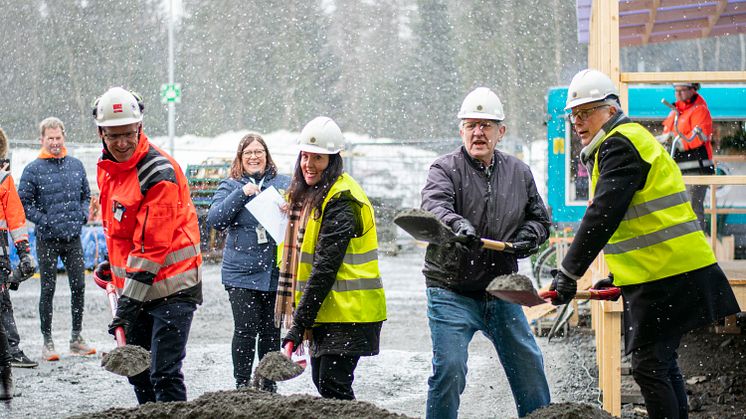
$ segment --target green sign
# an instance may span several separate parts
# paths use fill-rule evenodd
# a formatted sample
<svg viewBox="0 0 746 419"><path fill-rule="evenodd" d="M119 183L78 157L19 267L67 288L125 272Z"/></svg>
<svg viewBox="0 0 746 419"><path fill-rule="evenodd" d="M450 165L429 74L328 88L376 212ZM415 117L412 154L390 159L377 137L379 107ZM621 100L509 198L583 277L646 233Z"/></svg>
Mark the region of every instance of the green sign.
<svg viewBox="0 0 746 419"><path fill-rule="evenodd" d="M165 104L170 102L179 103L181 102L181 83L174 83L172 84L162 84L160 92L161 98L161 102Z"/></svg>

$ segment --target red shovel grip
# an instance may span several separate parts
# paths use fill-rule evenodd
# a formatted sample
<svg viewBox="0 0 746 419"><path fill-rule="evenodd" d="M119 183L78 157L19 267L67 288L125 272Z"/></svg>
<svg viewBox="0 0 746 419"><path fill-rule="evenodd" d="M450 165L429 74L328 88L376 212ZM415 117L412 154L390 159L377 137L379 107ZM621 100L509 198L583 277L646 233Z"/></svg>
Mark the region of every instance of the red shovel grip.
<svg viewBox="0 0 746 419"><path fill-rule="evenodd" d="M577 299L602 300L614 300L620 296L621 292L620 288L616 287L608 287L610 288L598 289L591 289L578 291L574 298ZM556 299L559 295L557 291L544 291L539 294L541 298L551 300Z"/></svg>
<svg viewBox="0 0 746 419"><path fill-rule="evenodd" d="M292 354L294 349L294 345L292 341L288 341L283 347L282 349L282 353L290 359L292 360ZM300 366L305 369L307 365L307 363L306 359L301 359L297 361L292 361L294 362Z"/></svg>

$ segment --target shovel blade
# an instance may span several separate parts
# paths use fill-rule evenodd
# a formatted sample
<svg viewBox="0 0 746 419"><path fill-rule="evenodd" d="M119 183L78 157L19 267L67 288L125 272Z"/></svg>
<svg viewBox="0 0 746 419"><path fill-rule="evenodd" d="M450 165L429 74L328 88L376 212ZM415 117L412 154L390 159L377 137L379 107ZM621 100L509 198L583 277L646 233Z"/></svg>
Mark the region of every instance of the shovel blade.
<svg viewBox="0 0 746 419"><path fill-rule="evenodd" d="M456 236L449 227L445 225L434 215L428 211L420 209L408 209L397 214L394 219L394 223L405 231L417 240L438 245L444 245L454 240Z"/></svg>
<svg viewBox="0 0 746 419"><path fill-rule="evenodd" d="M137 345L126 345L119 346L110 352L103 355L101 363L102 367L107 370L118 375L129 377L139 374L149 368L151 363L151 355L149 351Z"/></svg>
<svg viewBox="0 0 746 419"><path fill-rule="evenodd" d="M533 306L546 303L546 300L540 297L533 285L529 277L515 273L513 274L499 276L493 279L487 287L486 291L495 296L501 299L512 303L530 307Z"/></svg>
<svg viewBox="0 0 746 419"><path fill-rule="evenodd" d="M255 371L255 378L260 377L273 381L285 381L296 377L302 374L305 368L305 359L301 362L297 363L290 358L279 351L275 351L266 354L259 363Z"/></svg>

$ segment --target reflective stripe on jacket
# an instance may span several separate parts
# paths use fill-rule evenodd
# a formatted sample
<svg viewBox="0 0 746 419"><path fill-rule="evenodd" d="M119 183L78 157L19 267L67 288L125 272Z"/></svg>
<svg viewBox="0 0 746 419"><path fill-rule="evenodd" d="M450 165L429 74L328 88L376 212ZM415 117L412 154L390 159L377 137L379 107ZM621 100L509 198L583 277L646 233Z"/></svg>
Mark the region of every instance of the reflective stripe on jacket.
<svg viewBox="0 0 746 419"><path fill-rule="evenodd" d="M100 193L102 219L107 243L114 285L123 290L123 294L140 301L150 301L164 298L201 285L201 267L200 238L196 212L190 196L186 178L177 163L169 155L150 143L145 135L141 135L133 156L129 160L120 163L110 159L106 153L98 163L98 182ZM146 272L154 276L152 285L132 279L133 274Z"/></svg>
<svg viewBox="0 0 746 419"><path fill-rule="evenodd" d="M614 275L614 284L620 286L645 283L691 271L716 263L716 259L700 227L691 206L681 174L675 163L650 133L637 123L625 123L617 126L604 137L602 142L617 132L630 140L644 161L651 165L644 187L635 193L625 216L604 248L604 256L610 270ZM599 176L598 153L596 153L591 180L591 190L595 191Z"/></svg>
<svg viewBox="0 0 746 419"><path fill-rule="evenodd" d="M298 284L294 295L296 307L300 302L306 282L310 279L315 249L325 208L331 198L347 191L361 204L361 221L364 227L363 236L352 238L347 248L343 262L337 273L335 283L323 302L315 319L316 323L335 323L378 322L386 319L385 297L378 264L377 244L377 234L372 206L361 187L347 174L342 174L331 188L322 204L322 216L317 219L310 215L304 232L297 277Z"/></svg>
<svg viewBox="0 0 746 419"><path fill-rule="evenodd" d="M0 230L1 234L5 234L9 231L14 244L24 240L29 241L25 213L13 180L9 172L1 172L0 177ZM6 249L0 249L0 256L9 256L5 254Z"/></svg>

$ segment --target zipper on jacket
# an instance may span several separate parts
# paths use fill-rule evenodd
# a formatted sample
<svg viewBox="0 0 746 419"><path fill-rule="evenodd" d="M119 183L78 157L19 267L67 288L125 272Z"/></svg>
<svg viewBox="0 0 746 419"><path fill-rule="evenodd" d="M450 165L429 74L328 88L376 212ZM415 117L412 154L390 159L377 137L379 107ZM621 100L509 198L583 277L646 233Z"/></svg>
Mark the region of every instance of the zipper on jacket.
<svg viewBox="0 0 746 419"><path fill-rule="evenodd" d="M141 241L141 253L145 253L144 239L145 239L146 224L149 214L149 207L146 207L146 214L145 218L143 222L142 232Z"/></svg>

